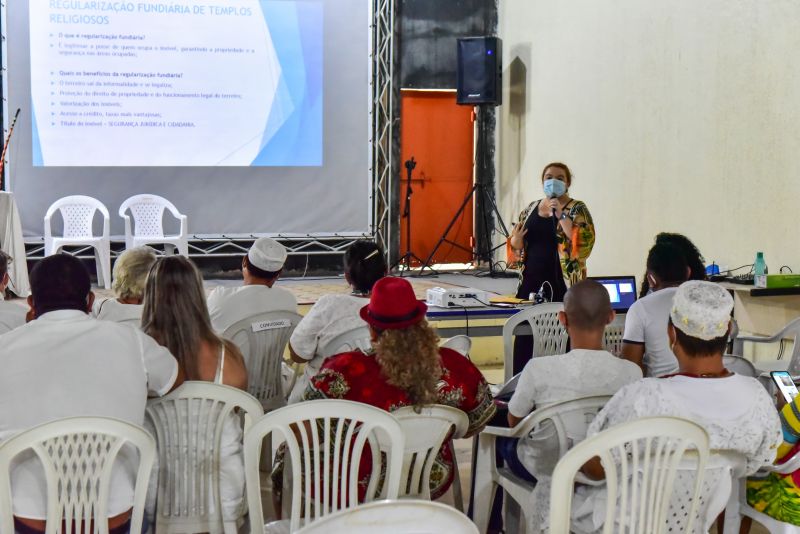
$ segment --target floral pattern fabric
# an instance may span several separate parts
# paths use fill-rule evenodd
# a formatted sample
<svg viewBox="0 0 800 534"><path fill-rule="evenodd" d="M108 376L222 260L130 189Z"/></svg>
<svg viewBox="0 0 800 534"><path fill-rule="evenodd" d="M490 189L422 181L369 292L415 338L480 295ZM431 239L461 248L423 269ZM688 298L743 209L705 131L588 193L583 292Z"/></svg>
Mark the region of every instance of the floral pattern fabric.
<svg viewBox="0 0 800 534"><path fill-rule="evenodd" d="M320 371L312 380L305 393L304 400L321 399L342 399L365 403L391 412L399 408L412 405L408 395L402 390L388 383L374 355L360 352L348 352L328 358ZM458 408L467 414L469 421L468 435L480 430L496 412L488 385L479 370L465 356L443 347L440 351L443 374L438 384L438 403ZM454 451L452 441L448 440L438 454L431 472L431 497L436 499L448 490L453 480L453 463ZM358 477L363 480L367 479L372 469L371 460L366 454L362 459Z"/></svg>
<svg viewBox="0 0 800 534"><path fill-rule="evenodd" d="M560 262L565 281L568 287L586 278L587 274L586 262L591 252L595 242L595 227L590 213L585 203L572 199L563 207L573 224L571 235L567 236L561 225L557 226L556 232ZM520 214L518 221L524 225L542 200L537 200L528 205ZM524 269L524 255L529 243L525 239L525 245L521 253L512 259L517 263L516 267L520 270L520 280Z"/></svg>

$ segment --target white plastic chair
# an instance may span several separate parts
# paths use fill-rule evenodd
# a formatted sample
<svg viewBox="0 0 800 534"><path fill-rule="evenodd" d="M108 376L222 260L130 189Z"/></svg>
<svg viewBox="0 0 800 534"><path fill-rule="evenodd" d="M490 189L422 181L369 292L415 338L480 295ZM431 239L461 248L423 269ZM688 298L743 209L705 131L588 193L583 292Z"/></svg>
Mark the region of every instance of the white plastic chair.
<svg viewBox="0 0 800 534"><path fill-rule="evenodd" d="M598 456L605 471L606 509L603 534L621 531L652 534L694 532L693 525L697 518L699 499L710 451L708 434L702 427L690 421L672 417L649 417L621 424L600 433L575 446L559 461L553 474L550 504L550 533L577 532L575 525L571 525L571 506L576 475L585 463ZM680 466L693 474L689 491L682 491L676 497L673 491ZM682 466L681 462L691 449L691 464Z"/></svg>
<svg viewBox="0 0 800 534"><path fill-rule="evenodd" d="M433 405L416 408L412 406L404 407L394 411L392 415L400 422L405 438L404 454L400 493L402 497L417 497L430 500L430 475L436 457L447 440L460 439L465 435L469 427L468 415L460 410L446 405ZM453 458L454 477L452 487L456 508L463 513L464 507L460 484L460 475L454 453Z"/></svg>
<svg viewBox="0 0 800 534"><path fill-rule="evenodd" d="M373 465L366 487L365 502L377 500L381 471L379 465L381 454L385 455L385 477L381 494L388 499L398 498L403 463L404 437L399 422L388 412L362 403L340 400L316 400L291 405L266 414L245 433L244 445L246 484L252 534L263 534L265 526L262 506L259 467L262 443L270 435L274 442L286 441L285 481L289 474L292 481L291 492L284 486L284 500L290 497L289 531L293 532L317 519L338 511L358 505L358 474L361 457L369 450Z"/></svg>
<svg viewBox="0 0 800 534"><path fill-rule="evenodd" d="M45 257L58 253L63 246L75 246L92 247L95 252L95 259L97 271L98 285L107 289L111 288L109 213L106 207L98 200L88 196L76 195L61 198L55 202L48 208L44 220ZM57 210L60 211L63 221L63 232L61 237L52 237L52 218ZM98 210L103 218L103 229L100 236L95 236L93 232L93 219Z"/></svg>
<svg viewBox="0 0 800 534"><path fill-rule="evenodd" d="M744 342L757 343L777 343L782 341L787 338L791 338L793 345L792 354L787 358L783 358L767 361L758 361L754 363L755 366L762 375L768 376L770 371L787 371L793 376L800 374L800 316L790 322L779 332L771 336L747 336L739 335L733 339L733 353L742 356L744 353Z"/></svg>
<svg viewBox="0 0 800 534"><path fill-rule="evenodd" d="M159 462L156 521L155 530L158 534L201 532L235 534L237 530L237 521L222 516L220 491L220 446L224 427L232 425L240 425L243 416L245 431L252 420L262 415L261 404L251 395L232 387L206 382L184 382L178 389L166 396L148 401L146 416L155 431Z"/></svg>
<svg viewBox="0 0 800 534"><path fill-rule="evenodd" d="M32 450L41 462L47 484L47 533L59 533L63 520L69 528L74 520L74 532L90 532L90 522L94 521L94 533L108 534L107 513L112 471L122 447L135 447L138 453L138 464L132 505L131 532L140 532L148 482L155 455L155 441L145 430L128 422L105 417L76 417L62 419L40 425L9 438L0 445L0 471L2 478L0 485L0 534L14 534L11 485L10 481L12 462L24 451ZM137 455L128 450L126 463L136 462Z"/></svg>
<svg viewBox="0 0 800 534"><path fill-rule="evenodd" d="M745 376L757 378L759 377L759 373L756 369L752 362L738 355L727 354L723 356L723 365L730 371Z"/></svg>
<svg viewBox="0 0 800 534"><path fill-rule="evenodd" d="M370 351L372 347L372 343L369 328L366 326L361 326L343 333L335 337L324 346L319 348L318 353L325 358L345 352L360 350L364 352Z"/></svg>
<svg viewBox="0 0 800 534"><path fill-rule="evenodd" d="M440 340L439 345L442 348L448 348L457 352L468 358L472 347L472 341L470 337L465 335L457 335L450 338Z"/></svg>
<svg viewBox="0 0 800 534"><path fill-rule="evenodd" d="M225 330L223 337L234 342L243 354L248 375L248 392L260 401L265 411L285 406L286 398L283 388L282 373L283 354L293 331L302 318L299 314L288 311L276 311L257 314L237 322Z"/></svg>
<svg viewBox="0 0 800 534"><path fill-rule="evenodd" d="M486 426L478 437L478 450L473 471L475 475L473 517L481 533L485 532L488 527L490 511L498 486L521 507L525 520L525 524L529 524L530 519L527 515L530 511L534 485L516 476L509 468L496 466L496 441L498 437L511 438L523 438L545 424L552 425L558 444L558 450L553 452L559 458L563 457L571 447L584 439L589 425L596 415L612 396L592 396L550 405L534 410L513 428Z"/></svg>
<svg viewBox="0 0 800 534"><path fill-rule="evenodd" d="M298 531L297 534L473 534L478 534L478 530L467 516L447 505L421 500L405 499L401 500L383 500L359 506L329 515Z"/></svg>
<svg viewBox="0 0 800 534"><path fill-rule="evenodd" d="M513 341L515 335L533 335L533 350L532 357L563 354L566 349L568 338L567 332L558 319L558 312L563 311L563 303L543 303L521 311L509 318L503 327L502 333L504 350L504 361L505 383L513 376Z"/></svg>
<svg viewBox="0 0 800 534"><path fill-rule="evenodd" d="M733 487L734 491L731 496L726 512L725 532L738 532L741 516L747 516L762 524L771 534L796 534L800 531L800 527L792 524L782 522L754 509L746 501L746 479L742 478ZM790 474L800 469L800 454L796 454L783 463L765 467L760 470L761 475L771 472L782 474ZM729 520L734 521L729 528Z"/></svg>
<svg viewBox="0 0 800 534"><path fill-rule="evenodd" d="M126 199L119 208L119 216L123 218L125 223L125 235L126 249L152 244L164 244L166 253L174 254L176 248L179 254L188 257L189 253L188 248L187 216L180 213L170 201L160 196L149 194L139 194ZM166 209L180 222L180 229L178 235L166 236L163 229L163 214ZM132 230L131 219L126 213L130 209L135 222Z"/></svg>
<svg viewBox="0 0 800 534"><path fill-rule="evenodd" d="M618 315L611 323L607 325L604 332L603 345L603 349L617 356L620 356L622 349L622 345L624 334L624 327L625 321L624 316Z"/></svg>

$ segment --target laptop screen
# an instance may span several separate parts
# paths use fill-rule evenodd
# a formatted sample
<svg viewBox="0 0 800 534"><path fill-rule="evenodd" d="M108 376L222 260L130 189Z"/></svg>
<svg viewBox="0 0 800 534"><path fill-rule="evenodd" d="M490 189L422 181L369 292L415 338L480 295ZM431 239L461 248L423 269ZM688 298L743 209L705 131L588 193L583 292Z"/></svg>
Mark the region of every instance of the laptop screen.
<svg viewBox="0 0 800 534"><path fill-rule="evenodd" d="M589 277L594 280L603 285L608 291L612 307L618 313L626 313L636 300L637 296L636 285L636 281L634 276L611 276L607 277Z"/></svg>

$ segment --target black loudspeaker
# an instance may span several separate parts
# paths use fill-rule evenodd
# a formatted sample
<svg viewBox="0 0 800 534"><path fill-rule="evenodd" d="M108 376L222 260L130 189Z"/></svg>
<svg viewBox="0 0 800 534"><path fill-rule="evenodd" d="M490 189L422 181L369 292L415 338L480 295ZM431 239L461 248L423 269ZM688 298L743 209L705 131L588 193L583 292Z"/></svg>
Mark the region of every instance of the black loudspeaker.
<svg viewBox="0 0 800 534"><path fill-rule="evenodd" d="M502 39L495 37L458 38L457 61L457 104L470 105L485 104L498 105L502 104Z"/></svg>

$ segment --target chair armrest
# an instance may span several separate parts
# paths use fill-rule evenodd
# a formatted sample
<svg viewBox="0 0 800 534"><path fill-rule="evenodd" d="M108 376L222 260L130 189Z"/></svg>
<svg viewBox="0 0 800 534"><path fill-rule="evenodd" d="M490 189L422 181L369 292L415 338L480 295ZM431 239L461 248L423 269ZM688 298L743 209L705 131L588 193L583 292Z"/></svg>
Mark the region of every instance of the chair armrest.
<svg viewBox="0 0 800 534"><path fill-rule="evenodd" d="M512 428L490 426L486 425L480 433L484 434L495 435L493 436L512 438L517 437L516 432L519 426Z"/></svg>
<svg viewBox="0 0 800 534"><path fill-rule="evenodd" d="M789 474L794 472L800 469L800 453L796 453L784 463L770 466L768 469L773 472L781 474Z"/></svg>
<svg viewBox="0 0 800 534"><path fill-rule="evenodd" d="M178 220L179 218L180 222L180 230L179 235L182 237L187 236L188 230L187 226L188 216L179 214Z"/></svg>
<svg viewBox="0 0 800 534"><path fill-rule="evenodd" d="M745 341L756 343L769 343L781 341L783 332L781 332L772 336L746 336L742 335L738 336L735 340L744 342Z"/></svg>

